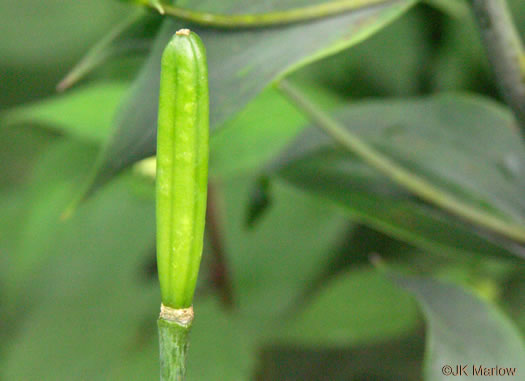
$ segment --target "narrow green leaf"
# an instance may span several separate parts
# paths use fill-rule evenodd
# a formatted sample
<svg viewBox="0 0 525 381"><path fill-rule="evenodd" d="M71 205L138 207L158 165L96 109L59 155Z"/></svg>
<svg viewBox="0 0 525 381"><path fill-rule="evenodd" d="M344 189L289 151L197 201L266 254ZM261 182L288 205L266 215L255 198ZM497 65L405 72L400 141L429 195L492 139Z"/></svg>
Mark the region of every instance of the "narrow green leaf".
<svg viewBox="0 0 525 381"><path fill-rule="evenodd" d="M120 82L100 82L86 87L30 104L9 110L0 113L0 119L7 125L31 122L38 123L61 132L83 139L95 142L105 141L109 133L115 112L129 86Z"/></svg>
<svg viewBox="0 0 525 381"><path fill-rule="evenodd" d="M146 52L152 43L155 33L158 29L160 22L159 18L144 12L141 8L130 15L111 29L107 34L88 50L85 54L66 75L57 86L57 91L63 91L74 85L85 77L96 68L111 59L132 53L136 53Z"/></svg>

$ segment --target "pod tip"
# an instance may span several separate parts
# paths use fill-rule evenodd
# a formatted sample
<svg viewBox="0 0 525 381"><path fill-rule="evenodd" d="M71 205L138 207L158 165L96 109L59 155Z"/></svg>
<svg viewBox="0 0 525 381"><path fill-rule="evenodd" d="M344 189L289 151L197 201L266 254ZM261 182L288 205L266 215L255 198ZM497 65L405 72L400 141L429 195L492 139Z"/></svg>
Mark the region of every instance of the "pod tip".
<svg viewBox="0 0 525 381"><path fill-rule="evenodd" d="M186 28L182 29L181 29L176 32L176 35L181 36L189 36L191 32L189 29L184 29Z"/></svg>

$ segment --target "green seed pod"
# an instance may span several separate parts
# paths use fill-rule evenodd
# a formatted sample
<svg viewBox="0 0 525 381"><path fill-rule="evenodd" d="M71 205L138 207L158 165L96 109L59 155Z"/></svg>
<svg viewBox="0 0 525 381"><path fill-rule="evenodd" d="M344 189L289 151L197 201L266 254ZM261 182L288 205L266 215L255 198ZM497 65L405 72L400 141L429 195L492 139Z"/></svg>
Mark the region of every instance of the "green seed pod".
<svg viewBox="0 0 525 381"><path fill-rule="evenodd" d="M205 218L207 190L208 162L209 104L206 57L204 47L198 35L186 29L181 29L173 37L165 49L162 59L159 102L157 149L156 213L157 225L157 253L158 271L163 305L177 309L191 307L202 253Z"/></svg>

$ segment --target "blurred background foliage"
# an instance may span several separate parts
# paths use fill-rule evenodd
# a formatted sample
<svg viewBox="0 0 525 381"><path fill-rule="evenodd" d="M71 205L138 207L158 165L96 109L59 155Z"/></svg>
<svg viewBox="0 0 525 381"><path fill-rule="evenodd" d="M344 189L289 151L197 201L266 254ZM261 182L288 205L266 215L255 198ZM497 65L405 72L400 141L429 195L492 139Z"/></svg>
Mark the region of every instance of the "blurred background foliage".
<svg viewBox="0 0 525 381"><path fill-rule="evenodd" d="M263 90L242 110L229 116L212 137L210 170L224 255L221 259L213 242L207 239L195 305L197 316L192 332L188 374L189 380L421 380L440 380L441 365L471 362L492 366L525 365L525 277L522 245L454 217L418 199L355 157L342 154L309 129L295 141L309 121L272 87L263 82ZM135 6L117 1L64 2L54 0L17 2L0 0L0 353L0 380L144 380L157 378L158 362L155 319L160 301L155 270L154 184L149 163L142 163L124 171L80 205L70 219L63 219L63 213L80 192L102 149L114 132L117 111L149 53L164 18L147 12L84 78L59 96L55 88L86 51L137 10ZM447 156L470 163L480 151L516 153L501 171L525 168L524 146L514 130L491 130L513 122L495 90L495 85L467 1L428 0L410 9L364 41L291 72L290 78L309 98L329 112L347 106L349 124L375 127L382 114L411 120L430 135L419 136L421 144L434 139L434 126L462 130L445 146L430 146L435 156L412 157L394 144L409 148L412 141L397 140L394 130L391 145L370 136L371 141L408 162L410 169L429 175L423 164ZM485 185L481 179L506 179L489 157L482 171L465 184L467 202L473 198L500 214L524 189L522 179ZM525 6L521 0L510 1L517 26L525 36ZM392 106L394 98L410 99L445 92L452 98L426 98L429 102ZM372 255L394 270L378 270L369 262ZM446 167L445 184L454 189L454 169ZM251 2L253 10L272 9L277 4ZM142 93L138 103L157 98L157 93ZM353 103L374 100L378 111ZM196 2L198 8L215 10L211 2ZM468 186L481 187L479 193L468 193ZM465 98L454 98L450 93L471 94Z"/></svg>

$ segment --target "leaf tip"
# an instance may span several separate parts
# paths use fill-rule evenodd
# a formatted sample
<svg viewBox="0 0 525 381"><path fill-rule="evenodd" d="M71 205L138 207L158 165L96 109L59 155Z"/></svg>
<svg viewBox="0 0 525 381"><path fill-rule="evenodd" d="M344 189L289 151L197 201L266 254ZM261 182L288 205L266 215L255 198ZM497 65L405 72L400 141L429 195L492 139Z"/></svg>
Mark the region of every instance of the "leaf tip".
<svg viewBox="0 0 525 381"><path fill-rule="evenodd" d="M55 87L56 91L60 93L63 92L70 87L70 82L67 76L59 82Z"/></svg>
<svg viewBox="0 0 525 381"><path fill-rule="evenodd" d="M55 88L57 92L61 93L70 88L80 79L80 77L77 72L76 68L72 70L62 79L60 81L56 86Z"/></svg>
<svg viewBox="0 0 525 381"><path fill-rule="evenodd" d="M373 267L379 270L381 270L385 268L386 267L386 263L385 262L379 254L375 252L373 252L369 254L368 258Z"/></svg>
<svg viewBox="0 0 525 381"><path fill-rule="evenodd" d="M75 213L78 207L82 202L86 200L87 196L86 192L82 192L79 197L76 197L73 201L69 203L63 212L61 213L60 218L61 221L66 221L70 219Z"/></svg>
<svg viewBox="0 0 525 381"><path fill-rule="evenodd" d="M66 221L70 219L74 213L74 212L76 208L71 205L70 205L61 213L60 217L60 221Z"/></svg>
<svg viewBox="0 0 525 381"><path fill-rule="evenodd" d="M158 1L153 1L152 6L162 15L164 15L165 14L165 10L161 3Z"/></svg>

